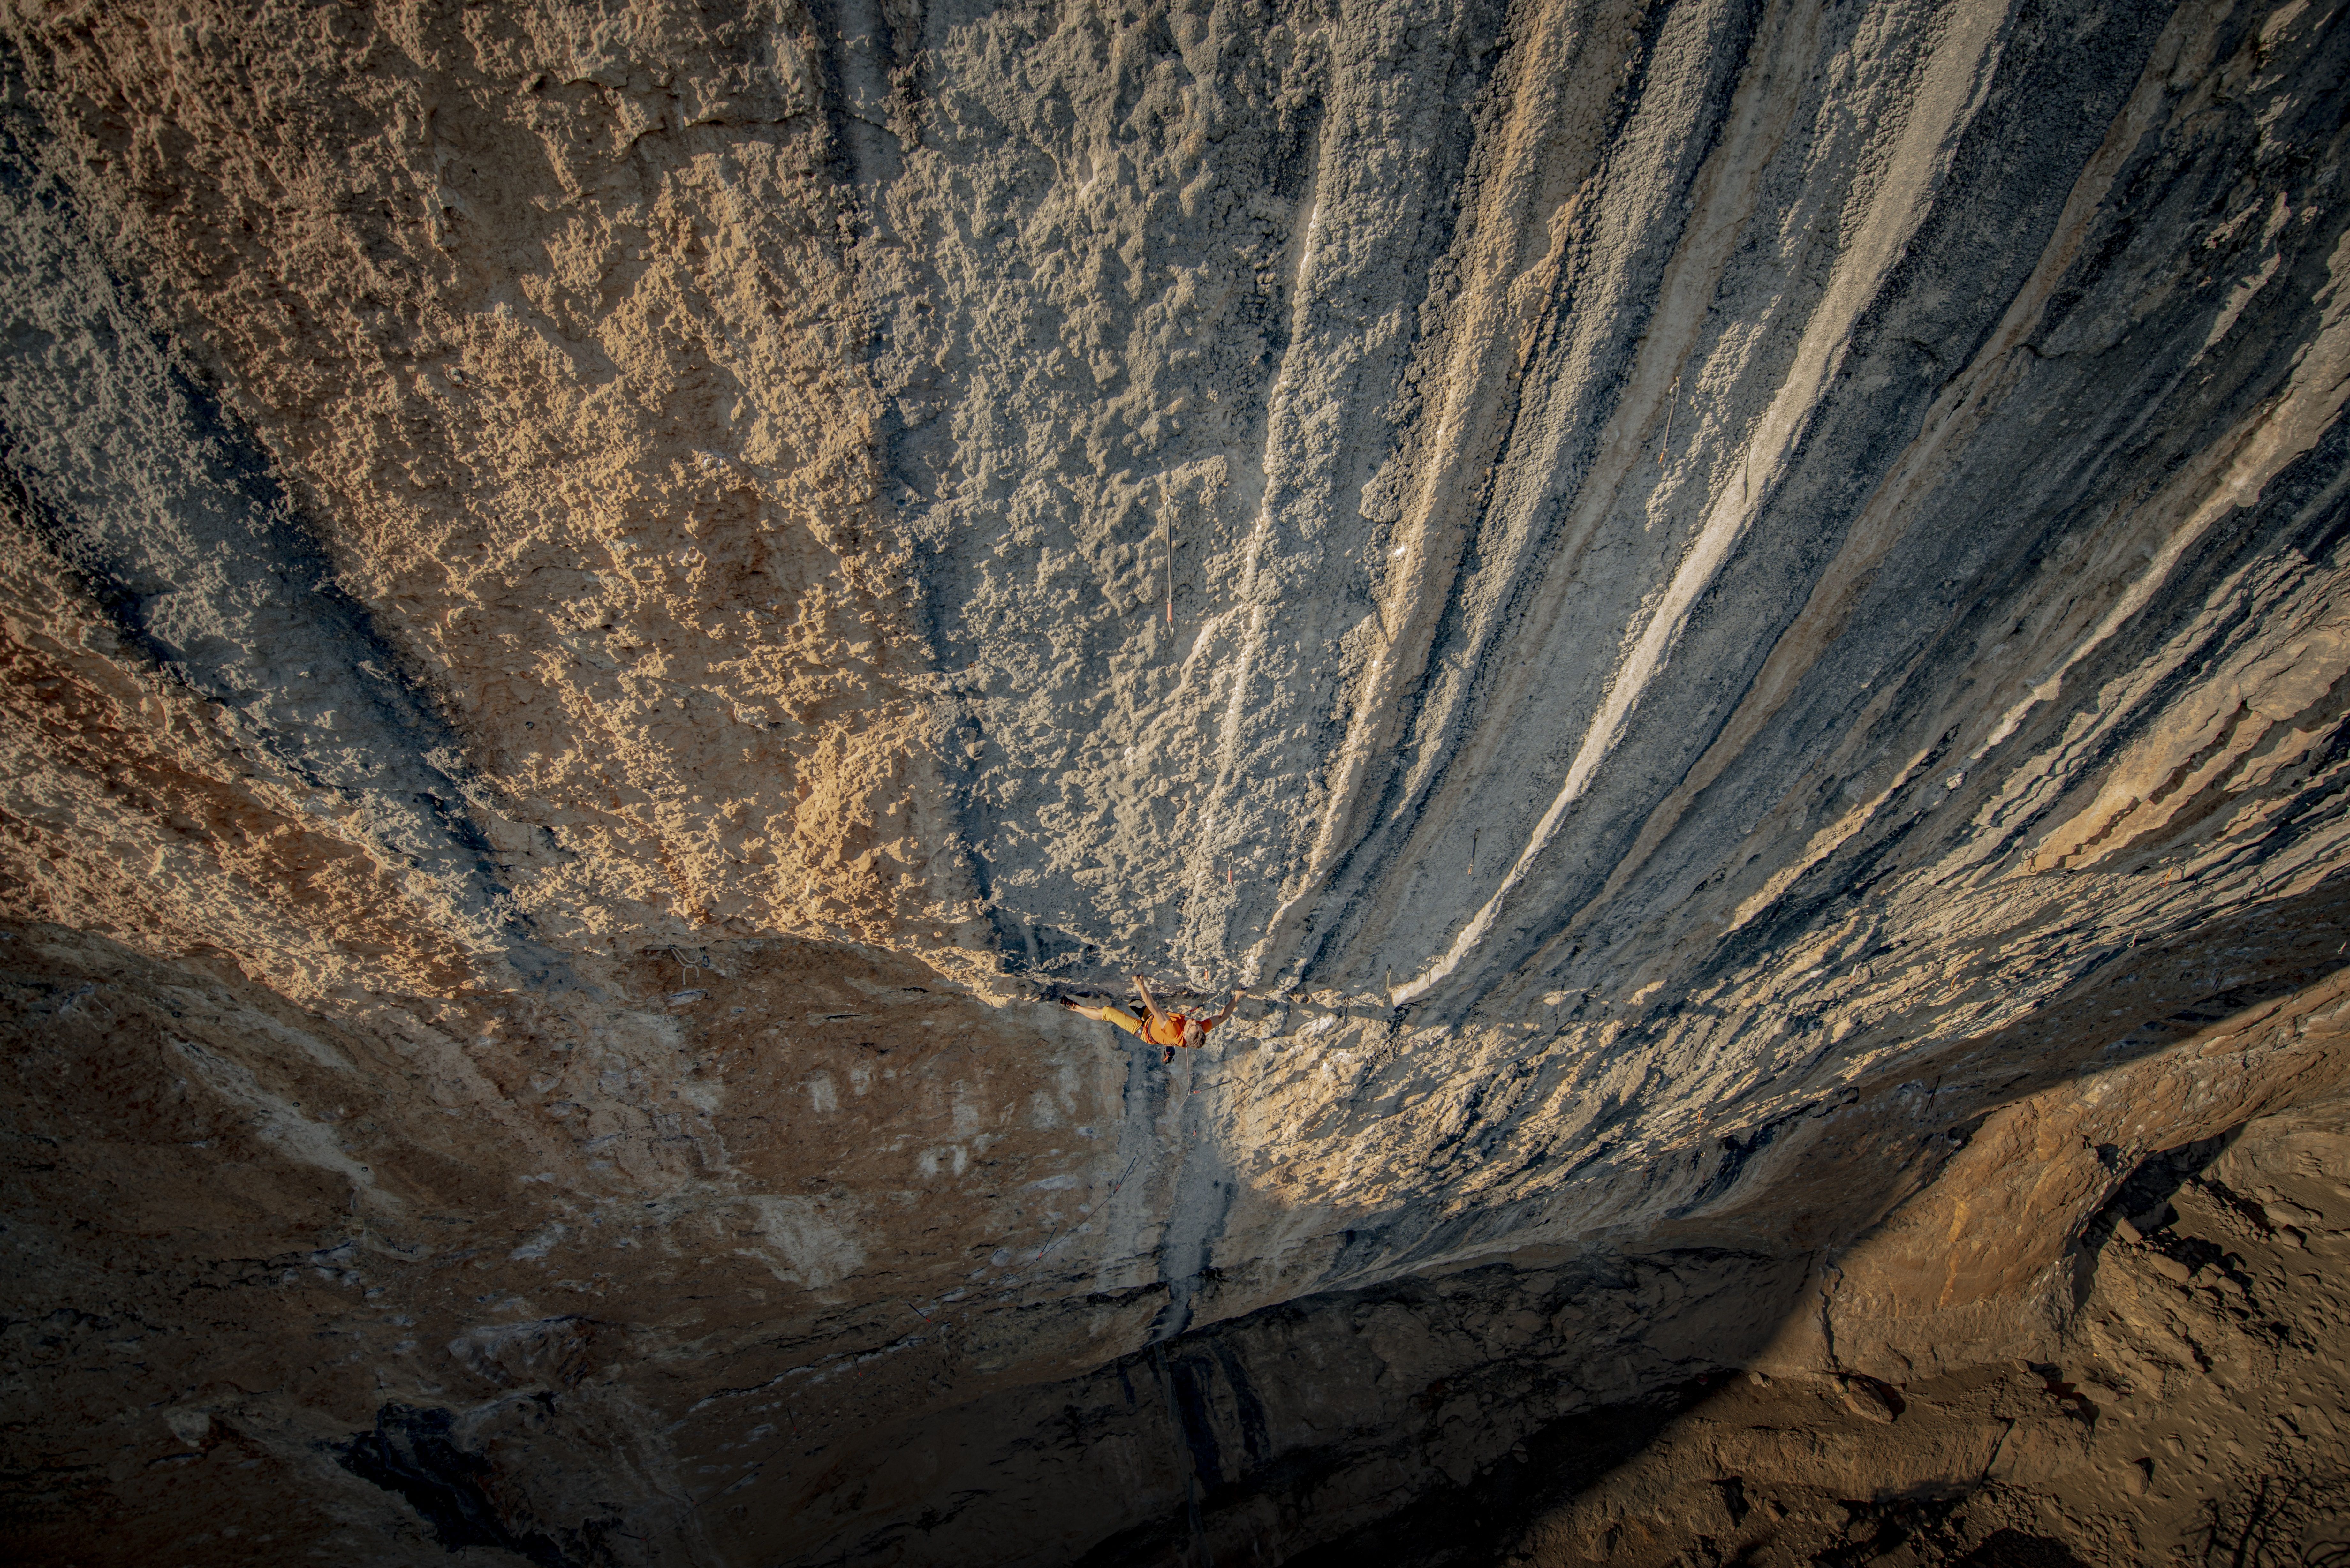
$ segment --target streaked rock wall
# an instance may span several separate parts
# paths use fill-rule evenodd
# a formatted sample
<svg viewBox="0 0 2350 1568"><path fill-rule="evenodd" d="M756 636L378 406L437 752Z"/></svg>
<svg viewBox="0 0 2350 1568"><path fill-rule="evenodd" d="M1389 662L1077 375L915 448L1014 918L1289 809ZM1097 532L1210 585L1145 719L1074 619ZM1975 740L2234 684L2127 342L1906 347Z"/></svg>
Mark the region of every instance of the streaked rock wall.
<svg viewBox="0 0 2350 1568"><path fill-rule="evenodd" d="M980 1405L1065 1487L1109 1490L1034 1561L1167 1547L1184 1467L1032 1435L1054 1386L1201 1362L1213 1324L1339 1322L1295 1304L1541 1256L1606 1294L1668 1254L1698 1306L1670 1349L1621 1306L1622 1376L1575 1382L1544 1418L1772 1355L1887 1383L1951 1375L2044 1333L2081 1229L2143 1158L2334 1092L2349 633L2345 630L2345 39L2332 5L841 6L47 5L7 6L0 355L0 911L8 917L20 1339L26 1498L52 1522L109 1511L145 1552L192 1551L213 1486L350 1562L498 1549L540 1562L1015 1561L1021 1532L906 1444ZM1214 1045L1166 1066L1039 999L1138 969L1177 994L1258 993ZM1437 1483L1367 1469L1358 1444L1263 1434L1251 1465L1314 1447L1362 1498L1282 1538L1299 1552ZM1841 1327L1789 1340L1830 1278Z"/></svg>

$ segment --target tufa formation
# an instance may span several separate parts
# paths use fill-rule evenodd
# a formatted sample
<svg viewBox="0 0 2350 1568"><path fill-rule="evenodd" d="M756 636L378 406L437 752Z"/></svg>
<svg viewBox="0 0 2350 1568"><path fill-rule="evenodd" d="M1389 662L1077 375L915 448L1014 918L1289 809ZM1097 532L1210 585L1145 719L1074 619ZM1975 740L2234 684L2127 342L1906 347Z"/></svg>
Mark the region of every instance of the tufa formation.
<svg viewBox="0 0 2350 1568"><path fill-rule="evenodd" d="M11 1560L48 1564L786 1568L883 1565L2287 1564L2350 1558L2350 202L2345 0L1087 0L558 1L4 0L0 25L0 1125L6 1135L4 1499ZM1193 1015L1249 994L1203 1045L1165 1053L1055 1003L1130 1005L1132 973Z"/></svg>

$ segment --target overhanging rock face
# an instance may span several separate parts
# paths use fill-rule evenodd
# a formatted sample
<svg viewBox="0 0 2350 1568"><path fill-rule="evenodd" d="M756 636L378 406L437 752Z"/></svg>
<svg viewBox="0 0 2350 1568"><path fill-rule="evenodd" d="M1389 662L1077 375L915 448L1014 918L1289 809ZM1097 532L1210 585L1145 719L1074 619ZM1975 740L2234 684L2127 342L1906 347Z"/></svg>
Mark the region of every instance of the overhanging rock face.
<svg viewBox="0 0 2350 1568"><path fill-rule="evenodd" d="M0 857L19 1174L11 1178L27 1507L47 1531L104 1516L130 1560L255 1550L425 1563L457 1546L545 1563L1139 1561L1199 1547L1292 1558L1475 1474L1520 1428L1390 1451L1408 1365L1456 1382L1552 1333L1590 1366L1542 1386L1543 1421L1761 1365L1896 1384L2047 1346L2090 1295L2080 1231L2147 1157L2334 1094L2345 950L2350 213L2341 183L2350 46L2334 6L1673 5L7 7L1 146ZM1238 1017L1171 1064L1049 1003L1140 971L1185 1004L1248 986ZM1447 1270L1482 1326L1442 1354L1406 1345Z"/></svg>

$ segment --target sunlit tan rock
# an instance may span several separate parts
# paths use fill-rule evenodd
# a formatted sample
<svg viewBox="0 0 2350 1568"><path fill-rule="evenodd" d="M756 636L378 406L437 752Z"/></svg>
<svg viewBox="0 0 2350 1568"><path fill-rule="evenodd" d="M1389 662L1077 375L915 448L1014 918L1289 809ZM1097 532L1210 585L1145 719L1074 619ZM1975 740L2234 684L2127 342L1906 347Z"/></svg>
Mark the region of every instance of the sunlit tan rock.
<svg viewBox="0 0 2350 1568"><path fill-rule="evenodd" d="M0 7L0 983L8 989L8 1509L33 1562L558 1564L1891 1562L2316 1561L2342 1548L2337 1237L2345 1044L2350 326L2341 5L69 5ZM1129 999L1136 972L1184 1012L1238 1011L1173 1061L1055 1002Z"/></svg>

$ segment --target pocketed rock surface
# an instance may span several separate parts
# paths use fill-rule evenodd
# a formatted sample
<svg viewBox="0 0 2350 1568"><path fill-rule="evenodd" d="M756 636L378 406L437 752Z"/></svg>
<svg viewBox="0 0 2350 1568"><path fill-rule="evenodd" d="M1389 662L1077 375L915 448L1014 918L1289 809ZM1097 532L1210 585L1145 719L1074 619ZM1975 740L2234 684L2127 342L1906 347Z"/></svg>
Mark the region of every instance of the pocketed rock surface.
<svg viewBox="0 0 2350 1568"><path fill-rule="evenodd" d="M1504 4L251 5L6 2L0 23L0 984L6 987L8 1534L38 1563L1009 1563L2324 1561L2345 1549L2333 1286L2346 1042L2350 306L2350 42L2336 5ZM1210 1044L1170 1062L1054 1004L1141 971L1185 1008L1251 993Z"/></svg>

